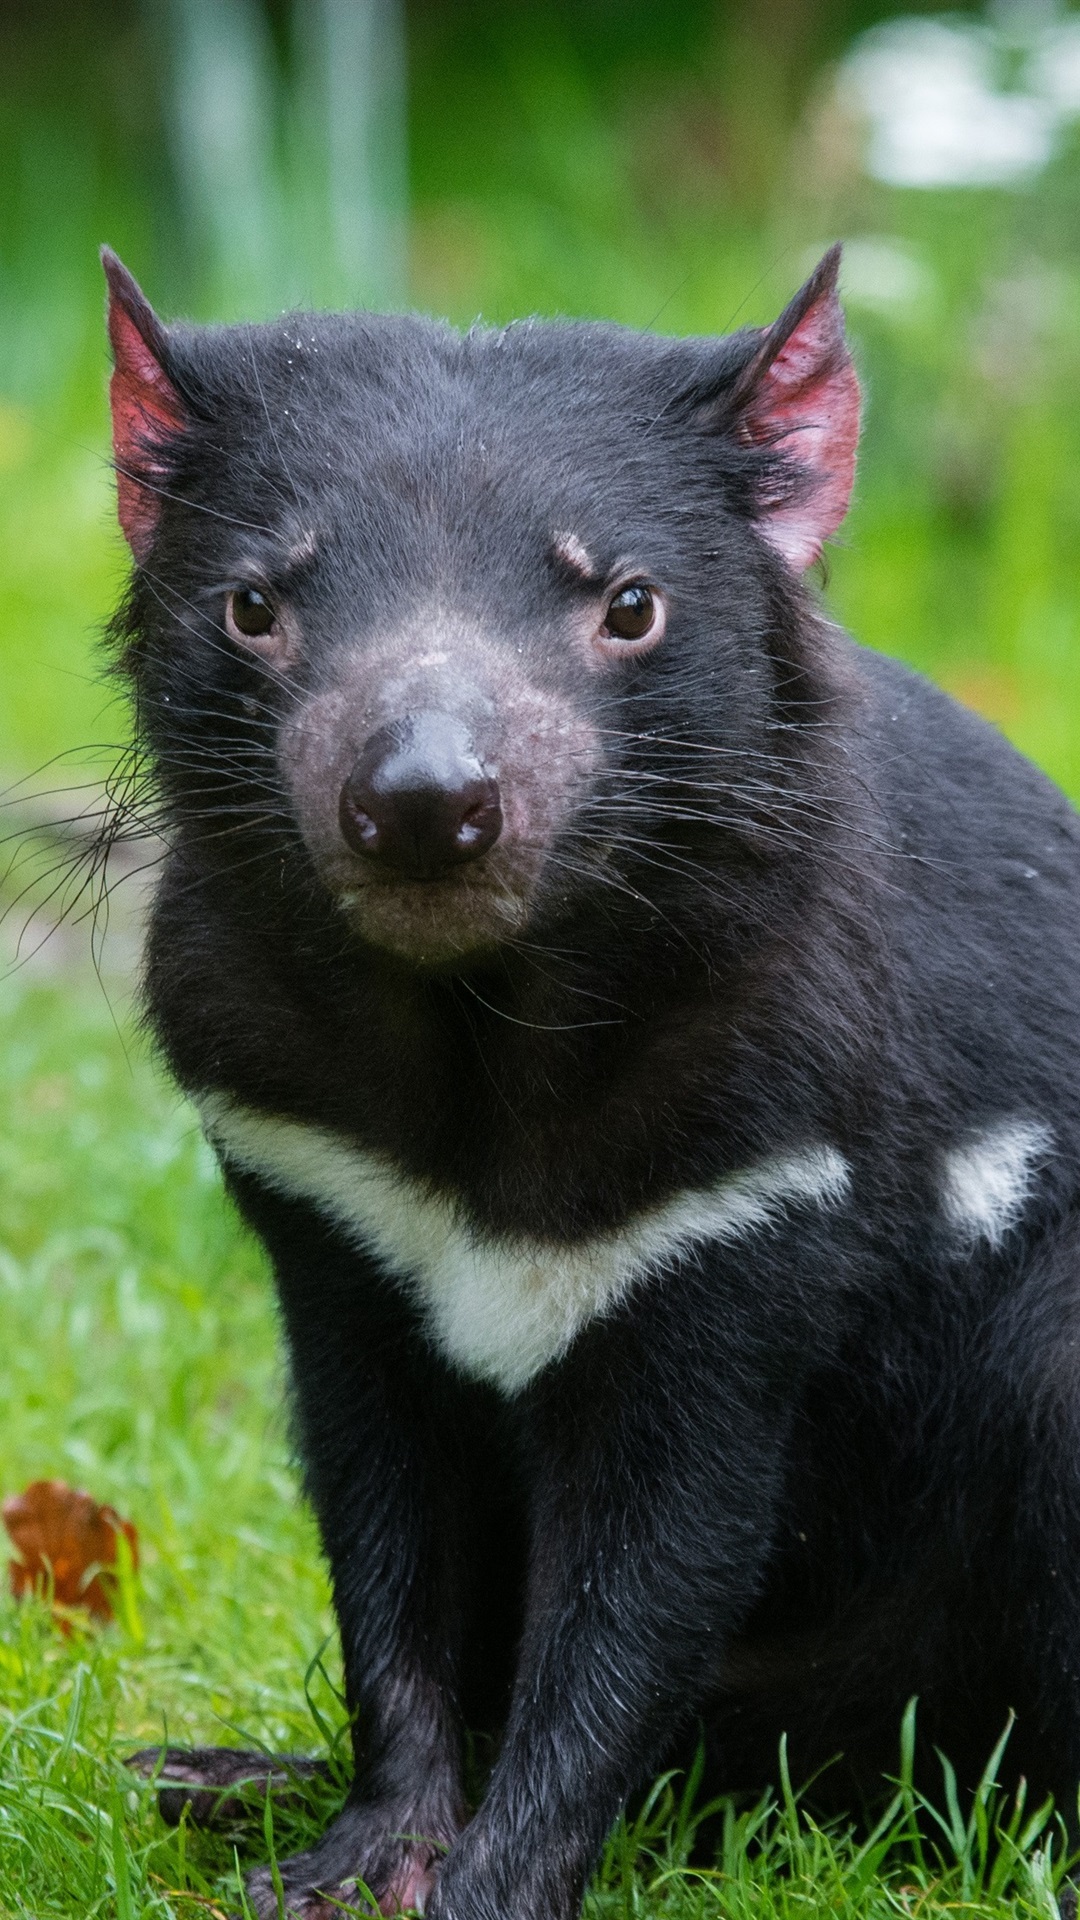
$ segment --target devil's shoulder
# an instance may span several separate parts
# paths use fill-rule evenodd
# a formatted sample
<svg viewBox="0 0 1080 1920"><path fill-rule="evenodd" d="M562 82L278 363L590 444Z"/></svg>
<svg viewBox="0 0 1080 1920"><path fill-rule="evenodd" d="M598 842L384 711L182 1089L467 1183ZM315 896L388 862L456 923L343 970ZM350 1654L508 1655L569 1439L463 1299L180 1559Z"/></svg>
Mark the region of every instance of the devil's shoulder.
<svg viewBox="0 0 1080 1920"><path fill-rule="evenodd" d="M852 658L860 692L856 725L880 803L880 910L894 964L906 977L914 1039L947 1098L978 1109L1072 1105L1080 1083L1076 1060L1080 1014L1080 817L1059 790L991 725L908 668L866 649L854 648Z"/></svg>

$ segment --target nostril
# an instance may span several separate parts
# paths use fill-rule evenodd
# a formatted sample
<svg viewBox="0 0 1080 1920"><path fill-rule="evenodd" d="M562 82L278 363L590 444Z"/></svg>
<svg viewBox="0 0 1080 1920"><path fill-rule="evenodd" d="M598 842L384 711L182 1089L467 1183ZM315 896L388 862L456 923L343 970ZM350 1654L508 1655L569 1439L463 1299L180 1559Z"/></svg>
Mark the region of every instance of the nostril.
<svg viewBox="0 0 1080 1920"><path fill-rule="evenodd" d="M375 854L378 847L379 831L376 821L357 796L350 779L343 785L339 801L339 823L342 834L347 843L355 852Z"/></svg>
<svg viewBox="0 0 1080 1920"><path fill-rule="evenodd" d="M503 824L499 790L496 781L489 779L483 782L483 793L469 801L460 817L454 836L460 857L477 857L489 848L499 836Z"/></svg>
<svg viewBox="0 0 1080 1920"><path fill-rule="evenodd" d="M463 817L456 834L457 840L462 847L471 845L482 835L484 819L487 809L485 802L477 802L469 808Z"/></svg>

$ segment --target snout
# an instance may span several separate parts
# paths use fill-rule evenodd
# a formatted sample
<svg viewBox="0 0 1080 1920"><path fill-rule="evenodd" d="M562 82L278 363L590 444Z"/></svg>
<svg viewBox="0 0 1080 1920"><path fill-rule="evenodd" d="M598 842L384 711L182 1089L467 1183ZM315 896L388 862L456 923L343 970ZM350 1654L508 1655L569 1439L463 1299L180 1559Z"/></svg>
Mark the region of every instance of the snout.
<svg viewBox="0 0 1080 1920"><path fill-rule="evenodd" d="M455 867L481 857L494 846L503 829L503 816L499 784L481 762L465 724L443 711L420 711L378 729L366 742L340 791L338 814L341 833L349 848L394 874L412 880L436 880Z"/></svg>
<svg viewBox="0 0 1080 1920"><path fill-rule="evenodd" d="M351 647L324 662L324 684L290 713L281 731L280 754L282 778L313 865L352 935L413 965L443 967L515 939L551 904L563 911L571 896L566 864L553 851L603 755L593 724L568 695L530 676L520 647L496 644L440 605L375 645Z"/></svg>

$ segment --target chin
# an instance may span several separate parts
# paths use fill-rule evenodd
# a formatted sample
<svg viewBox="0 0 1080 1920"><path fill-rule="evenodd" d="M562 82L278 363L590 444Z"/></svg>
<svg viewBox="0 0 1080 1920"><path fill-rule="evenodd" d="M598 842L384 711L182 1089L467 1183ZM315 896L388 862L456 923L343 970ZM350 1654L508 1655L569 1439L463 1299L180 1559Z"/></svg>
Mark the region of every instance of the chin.
<svg viewBox="0 0 1080 1920"><path fill-rule="evenodd" d="M338 908L356 938L417 967L435 969L495 950L526 928L532 902L525 894L493 882L452 878L435 881L374 881L344 889L337 894Z"/></svg>

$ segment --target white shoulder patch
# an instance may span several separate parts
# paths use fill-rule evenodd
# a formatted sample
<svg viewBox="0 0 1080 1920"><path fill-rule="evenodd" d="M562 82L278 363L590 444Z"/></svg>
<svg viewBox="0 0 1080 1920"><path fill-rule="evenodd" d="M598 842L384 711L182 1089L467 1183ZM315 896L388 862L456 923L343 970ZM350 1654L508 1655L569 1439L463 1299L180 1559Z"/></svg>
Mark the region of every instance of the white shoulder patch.
<svg viewBox="0 0 1080 1920"><path fill-rule="evenodd" d="M1054 1144L1051 1128L1033 1121L1005 1121L987 1129L967 1144L950 1149L945 1155L942 1199L946 1218L963 1241L971 1245L983 1238L994 1248L999 1246L1008 1230L1017 1223L1032 1189L1036 1161Z"/></svg>
<svg viewBox="0 0 1080 1920"><path fill-rule="evenodd" d="M206 1131L228 1158L285 1194L312 1202L411 1291L424 1312L430 1336L447 1358L469 1374L512 1394L564 1351L587 1321L610 1310L639 1278L704 1242L730 1241L771 1225L789 1202L836 1205L850 1190L849 1167L839 1151L824 1145L765 1160L702 1189L690 1190L630 1219L623 1227L568 1245L481 1234L458 1202L398 1173L389 1162L355 1147L333 1132L237 1106L218 1095L200 1102Z"/></svg>

